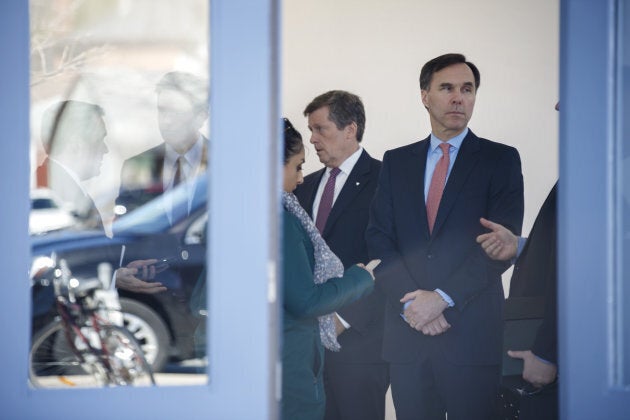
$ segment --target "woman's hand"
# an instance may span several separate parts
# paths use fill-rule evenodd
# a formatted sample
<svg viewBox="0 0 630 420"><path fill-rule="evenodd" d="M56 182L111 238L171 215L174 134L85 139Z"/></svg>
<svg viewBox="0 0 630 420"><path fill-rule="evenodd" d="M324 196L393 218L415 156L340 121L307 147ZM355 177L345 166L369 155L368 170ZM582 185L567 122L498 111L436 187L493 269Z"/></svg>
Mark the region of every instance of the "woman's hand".
<svg viewBox="0 0 630 420"><path fill-rule="evenodd" d="M360 263L356 265L362 268L369 272L373 280L375 280L375 277L373 271L379 263L380 265L381 260L377 259L375 259L370 261L367 265Z"/></svg>

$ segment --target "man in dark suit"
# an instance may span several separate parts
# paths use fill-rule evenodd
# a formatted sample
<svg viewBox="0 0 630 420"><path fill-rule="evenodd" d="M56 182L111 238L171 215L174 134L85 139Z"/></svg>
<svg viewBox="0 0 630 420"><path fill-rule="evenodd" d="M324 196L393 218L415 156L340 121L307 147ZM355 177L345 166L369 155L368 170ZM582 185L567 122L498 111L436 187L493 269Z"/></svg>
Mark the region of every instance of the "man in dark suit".
<svg viewBox="0 0 630 420"><path fill-rule="evenodd" d="M511 299L524 297L531 298L542 298L544 309L543 320L537 331L529 349L508 349L508 356L524 360L522 378L543 391L521 401L519 420L550 420L558 418L557 386L548 386L556 383L558 368L557 353L557 183L555 184L541 208L528 238L519 238L502 225L481 218L481 224L491 232L478 236L477 241L491 258L503 261L516 259L510 285L508 305Z"/></svg>
<svg viewBox="0 0 630 420"><path fill-rule="evenodd" d="M146 151L128 159L123 164L121 175L121 185L116 204L117 214L123 214L149 201L156 196L186 180L192 180L207 169L208 140L199 131L208 117L207 86L203 80L189 73L176 71L165 74L156 86L159 129L164 142ZM170 208L165 202L167 215L172 223L178 219L173 212L178 210ZM190 204L196 191L187 191ZM193 184L187 183L191 188Z"/></svg>
<svg viewBox="0 0 630 420"><path fill-rule="evenodd" d="M371 157L360 145L365 127L365 114L364 107L359 97L348 92L335 90L327 92L315 98L304 110L304 115L308 117L308 126L312 133L310 141L314 146L320 160L326 166L320 170L307 176L295 192L301 204L316 223L331 250L340 258L346 268L358 263L367 263L369 259L364 236L367 225L370 205L376 188L381 162ZM385 397L389 384L388 367L381 356L384 309L384 296L376 289L372 294L339 310L336 317L338 337L341 348L340 352L326 351L324 370L324 379L326 398L326 419L363 420L383 420L385 415ZM325 191L330 179L330 191L329 212L325 209L327 200ZM340 172L331 179L331 174L336 167Z"/></svg>
<svg viewBox="0 0 630 420"><path fill-rule="evenodd" d="M543 318L529 349L512 349L508 351L508 356L523 360L523 368L522 377L536 388L543 390L530 398L521 400L520 419L550 420L558 418L558 396L556 383L558 370L557 347L557 182L551 190L540 209L528 238L518 237L504 226L482 218L480 223L491 232L478 236L477 241L491 259L502 261L514 261L514 269L510 284L508 302L512 299L525 298L540 298L544 307ZM559 110L559 103L554 109Z"/></svg>
<svg viewBox="0 0 630 420"><path fill-rule="evenodd" d="M491 217L516 231L520 231L523 217L523 187L519 153L514 148L477 137L468 127L480 81L479 70L461 54L447 54L426 62L421 71L420 84L422 101L429 114L432 132L425 140L386 152L366 234L370 257L383 260L375 273L378 285L386 292L387 303L383 354L390 366L392 392L397 419L444 419L446 412L449 420L468 419L486 420L493 417L500 378L503 291L500 275L508 265L491 260L474 241L483 231L479 217Z"/></svg>

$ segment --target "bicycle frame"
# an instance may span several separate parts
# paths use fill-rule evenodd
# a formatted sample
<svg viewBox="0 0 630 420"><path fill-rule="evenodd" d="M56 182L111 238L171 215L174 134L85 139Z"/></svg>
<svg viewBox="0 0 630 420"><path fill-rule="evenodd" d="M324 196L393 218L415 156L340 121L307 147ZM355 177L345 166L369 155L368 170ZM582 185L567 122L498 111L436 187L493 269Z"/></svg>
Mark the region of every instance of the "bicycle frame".
<svg viewBox="0 0 630 420"><path fill-rule="evenodd" d="M55 293L58 318L42 331L42 337L34 338L30 356L31 382L36 386L47 387L41 379L45 376L57 376L63 385L76 386L76 381L68 377L65 371L74 369L78 366L91 377L96 380L96 386L115 386L139 384L143 379L148 379L149 384L155 384L152 371L132 334L116 322L121 319L115 291L103 290L101 282L97 279L89 279L82 282L70 276L70 272L64 260L61 260L50 273L54 273L53 282ZM62 357L57 354L64 352L67 347L73 356ZM58 336L62 330L65 341Z"/></svg>

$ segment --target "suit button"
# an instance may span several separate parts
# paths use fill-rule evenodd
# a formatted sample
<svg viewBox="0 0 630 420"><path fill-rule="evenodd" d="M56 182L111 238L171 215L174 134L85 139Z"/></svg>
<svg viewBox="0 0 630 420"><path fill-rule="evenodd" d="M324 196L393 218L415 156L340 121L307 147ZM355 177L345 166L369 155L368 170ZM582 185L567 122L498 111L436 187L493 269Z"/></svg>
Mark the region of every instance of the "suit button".
<svg viewBox="0 0 630 420"><path fill-rule="evenodd" d="M433 259L434 255L432 254L427 254L427 258L429 259Z"/></svg>

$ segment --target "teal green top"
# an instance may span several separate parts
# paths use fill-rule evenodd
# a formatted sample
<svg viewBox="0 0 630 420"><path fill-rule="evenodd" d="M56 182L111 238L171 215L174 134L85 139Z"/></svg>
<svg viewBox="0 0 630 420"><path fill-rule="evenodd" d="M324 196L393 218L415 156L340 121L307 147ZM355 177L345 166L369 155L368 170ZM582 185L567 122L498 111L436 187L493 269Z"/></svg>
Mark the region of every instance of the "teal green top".
<svg viewBox="0 0 630 420"><path fill-rule="evenodd" d="M282 418L286 420L324 419L325 399L322 377L324 357L324 348L320 342L318 316L333 312L371 292L374 287L374 281L367 271L357 266L349 267L341 278L331 279L321 284L315 284L313 279L314 259L314 250L310 239L298 219L289 212L284 211L283 224L283 335L282 351L283 370Z"/></svg>

